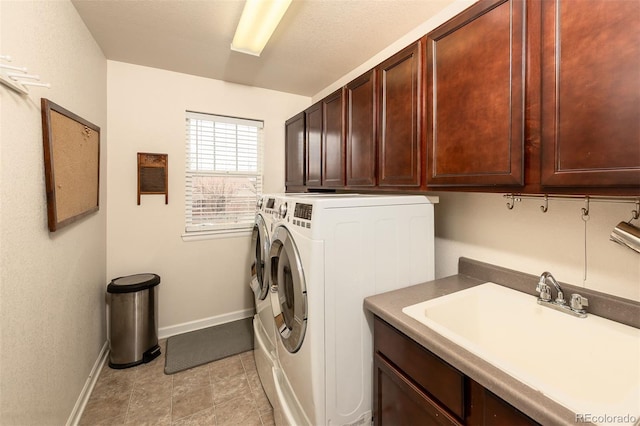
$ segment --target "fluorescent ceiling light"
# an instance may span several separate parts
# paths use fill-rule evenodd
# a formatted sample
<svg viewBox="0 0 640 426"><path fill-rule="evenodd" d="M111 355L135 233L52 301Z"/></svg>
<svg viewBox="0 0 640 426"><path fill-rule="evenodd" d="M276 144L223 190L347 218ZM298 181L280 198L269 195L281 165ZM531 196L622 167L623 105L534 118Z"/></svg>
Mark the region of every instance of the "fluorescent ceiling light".
<svg viewBox="0 0 640 426"><path fill-rule="evenodd" d="M292 0L247 0L245 5L234 37L231 46L232 50L256 56L259 56L290 4Z"/></svg>

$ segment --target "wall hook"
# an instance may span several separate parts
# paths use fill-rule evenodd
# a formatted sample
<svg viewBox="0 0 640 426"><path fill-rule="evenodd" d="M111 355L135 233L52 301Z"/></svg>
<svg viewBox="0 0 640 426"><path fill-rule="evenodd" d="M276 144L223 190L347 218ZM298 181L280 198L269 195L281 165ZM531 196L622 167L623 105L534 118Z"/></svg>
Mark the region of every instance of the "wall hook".
<svg viewBox="0 0 640 426"><path fill-rule="evenodd" d="M515 202L515 195L512 193L507 196L508 200L507 203L507 207L510 211L511 210L514 208Z"/></svg>
<svg viewBox="0 0 640 426"><path fill-rule="evenodd" d="M549 195L545 194L544 199L544 205L540 206L541 211L544 213L546 213L548 210L548 196Z"/></svg>
<svg viewBox="0 0 640 426"><path fill-rule="evenodd" d="M50 88L50 83L39 83L40 77L36 75L31 75L27 74L28 71L26 67L22 67L4 64L0 62L0 84L1 84L23 95L27 95L29 93L26 86L36 86ZM11 56L7 55L0 55L0 61L11 62L12 60ZM35 81L28 81L30 80L37 80Z"/></svg>
<svg viewBox="0 0 640 426"><path fill-rule="evenodd" d="M636 206L635 210L632 210L632 218L628 221L630 222L633 220L638 220L640 217L640 199L637 199L635 202L635 206Z"/></svg>
<svg viewBox="0 0 640 426"><path fill-rule="evenodd" d="M582 208L582 217L585 221L589 219L589 200L590 202L589 196L585 196L585 207Z"/></svg>

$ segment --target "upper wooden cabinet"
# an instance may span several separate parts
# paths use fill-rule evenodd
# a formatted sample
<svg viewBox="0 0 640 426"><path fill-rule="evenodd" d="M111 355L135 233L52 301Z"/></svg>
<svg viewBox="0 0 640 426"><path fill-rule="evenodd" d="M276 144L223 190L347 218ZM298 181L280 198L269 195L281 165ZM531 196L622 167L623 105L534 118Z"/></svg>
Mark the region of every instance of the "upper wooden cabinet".
<svg viewBox="0 0 640 426"><path fill-rule="evenodd" d="M322 133L322 187L343 187L345 183L345 147L343 90L341 89L326 97L322 102L322 114L323 118Z"/></svg>
<svg viewBox="0 0 640 426"><path fill-rule="evenodd" d="M348 84L345 89L346 117L346 185L352 187L372 187L376 185L376 70L371 70Z"/></svg>
<svg viewBox="0 0 640 426"><path fill-rule="evenodd" d="M422 159L421 116L424 104L422 67L424 44L422 40L411 45L348 84L345 89L346 111L346 187L384 187L399 188L406 187L419 188L421 183Z"/></svg>
<svg viewBox="0 0 640 426"><path fill-rule="evenodd" d="M309 187L318 187L322 185L322 103L318 102L305 111L306 143L306 185Z"/></svg>
<svg viewBox="0 0 640 426"><path fill-rule="evenodd" d="M305 182L305 166L306 162L305 147L305 113L301 112L285 122L285 186L292 187L304 186Z"/></svg>
<svg viewBox="0 0 640 426"><path fill-rule="evenodd" d="M287 172L286 186L291 188L295 191L318 188L339 188L345 186L345 164L344 101L343 90L340 89L308 108L304 112L297 115L286 122L287 138L286 142Z"/></svg>
<svg viewBox="0 0 640 426"><path fill-rule="evenodd" d="M640 186L640 2L603 0L573 1L545 0L542 4L542 145L541 184L547 187L599 187Z"/></svg>
<svg viewBox="0 0 640 426"><path fill-rule="evenodd" d="M427 162L427 186L520 186L524 184L524 121L525 31L525 8L522 0L492 0L481 1L427 35Z"/></svg>
<svg viewBox="0 0 640 426"><path fill-rule="evenodd" d="M466 10L355 80L306 111L306 153L287 147L287 187L296 175L288 169L299 167L299 155L304 155L307 187L342 187L347 189L434 190L446 189L503 192L638 195L640 186L640 1L601 0L480 0Z"/></svg>
<svg viewBox="0 0 640 426"><path fill-rule="evenodd" d="M424 41L420 40L391 57L377 67L378 82L378 185L382 187L388 186L419 187L421 183L421 150L421 114L423 106L423 81L422 68Z"/></svg>

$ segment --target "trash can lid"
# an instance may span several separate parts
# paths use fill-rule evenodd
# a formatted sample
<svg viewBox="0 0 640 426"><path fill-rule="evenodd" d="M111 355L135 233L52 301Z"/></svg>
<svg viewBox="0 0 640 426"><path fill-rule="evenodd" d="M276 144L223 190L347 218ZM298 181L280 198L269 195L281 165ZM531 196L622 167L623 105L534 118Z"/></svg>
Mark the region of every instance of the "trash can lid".
<svg viewBox="0 0 640 426"><path fill-rule="evenodd" d="M159 284L161 279L158 275L150 273L142 273L144 274L139 274L121 277L113 279L109 284L107 288L107 293L129 293L148 289Z"/></svg>

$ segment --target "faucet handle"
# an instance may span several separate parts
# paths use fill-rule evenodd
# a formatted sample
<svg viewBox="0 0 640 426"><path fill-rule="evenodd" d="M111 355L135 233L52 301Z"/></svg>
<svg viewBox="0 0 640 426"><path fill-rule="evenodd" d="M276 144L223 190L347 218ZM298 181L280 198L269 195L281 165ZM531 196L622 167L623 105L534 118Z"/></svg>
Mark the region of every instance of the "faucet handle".
<svg viewBox="0 0 640 426"><path fill-rule="evenodd" d="M572 310L580 312L584 312L585 311L584 307L588 306L588 299L580 295L580 294L575 293L571 295L570 306Z"/></svg>
<svg viewBox="0 0 640 426"><path fill-rule="evenodd" d="M544 301L550 301L551 299L551 291L549 286L545 283L541 281L537 283L536 291L540 293L540 294L539 298Z"/></svg>

